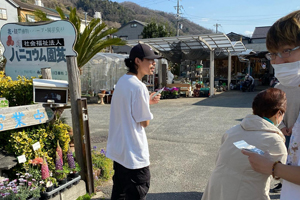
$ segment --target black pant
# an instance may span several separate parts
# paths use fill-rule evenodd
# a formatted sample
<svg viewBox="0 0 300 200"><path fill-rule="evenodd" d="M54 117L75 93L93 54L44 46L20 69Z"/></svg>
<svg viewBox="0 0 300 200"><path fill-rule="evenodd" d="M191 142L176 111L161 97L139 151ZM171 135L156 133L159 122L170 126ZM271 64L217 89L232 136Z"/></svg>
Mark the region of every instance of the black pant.
<svg viewBox="0 0 300 200"><path fill-rule="evenodd" d="M142 168L138 169L128 169L116 162L114 162L114 166L113 187L111 199L112 200L145 200L150 186L150 173L149 166L147 167Z"/></svg>

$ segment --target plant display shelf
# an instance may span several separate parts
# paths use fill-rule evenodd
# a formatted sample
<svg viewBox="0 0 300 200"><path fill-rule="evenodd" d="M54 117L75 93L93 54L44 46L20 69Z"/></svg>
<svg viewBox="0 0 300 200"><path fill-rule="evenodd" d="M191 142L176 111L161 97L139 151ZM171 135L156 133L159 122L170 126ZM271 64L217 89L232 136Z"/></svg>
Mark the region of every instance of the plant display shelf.
<svg viewBox="0 0 300 200"><path fill-rule="evenodd" d="M52 195L57 193L64 189L69 187L70 185L70 188L73 184L77 184L81 179L81 177L79 174L78 177L74 178L71 180L70 180L66 183L52 190L53 191L43 193L43 195L47 196L48 198L49 199L50 199Z"/></svg>

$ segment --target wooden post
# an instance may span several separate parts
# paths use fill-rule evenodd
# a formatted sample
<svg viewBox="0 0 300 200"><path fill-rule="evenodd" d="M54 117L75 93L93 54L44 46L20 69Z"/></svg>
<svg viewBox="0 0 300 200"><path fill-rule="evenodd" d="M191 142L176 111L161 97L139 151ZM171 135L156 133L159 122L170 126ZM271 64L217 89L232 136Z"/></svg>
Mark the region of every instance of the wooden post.
<svg viewBox="0 0 300 200"><path fill-rule="evenodd" d="M76 159L81 169L80 176L81 174L82 179L86 181L86 172L85 174L86 169L84 163L83 151L82 147L83 139L81 135L81 130L79 116L79 111L77 105L77 99L80 99L81 97L79 83L80 83L79 78L79 70L77 65L77 61L75 56L66 56L67 63L68 77L69 87L71 102L71 111L72 119L73 133L75 148L75 153Z"/></svg>
<svg viewBox="0 0 300 200"><path fill-rule="evenodd" d="M43 79L52 79L51 68L50 67L48 68L41 68L42 76Z"/></svg>
<svg viewBox="0 0 300 200"><path fill-rule="evenodd" d="M94 182L92 160L91 151L91 147L90 134L88 118L87 100L86 98L82 98L77 100L77 104L79 113L80 125L81 130L81 134L83 137L83 144L82 142L83 153L85 168L85 176L87 180L86 183L88 190L88 191L90 195L95 192L94 191Z"/></svg>
<svg viewBox="0 0 300 200"><path fill-rule="evenodd" d="M163 64L161 65L162 69L162 85L164 88L167 84L167 80L166 82L167 76L167 65L165 64Z"/></svg>

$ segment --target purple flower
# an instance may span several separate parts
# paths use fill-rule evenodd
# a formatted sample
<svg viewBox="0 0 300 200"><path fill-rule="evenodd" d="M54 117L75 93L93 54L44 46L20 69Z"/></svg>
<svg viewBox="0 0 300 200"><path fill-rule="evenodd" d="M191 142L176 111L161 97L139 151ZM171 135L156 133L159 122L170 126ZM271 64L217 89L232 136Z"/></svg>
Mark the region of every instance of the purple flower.
<svg viewBox="0 0 300 200"><path fill-rule="evenodd" d="M100 154L104 154L102 155L106 156L106 153L104 149L101 149Z"/></svg>
<svg viewBox="0 0 300 200"><path fill-rule="evenodd" d="M32 184L32 182L28 182L28 186L31 186Z"/></svg>
<svg viewBox="0 0 300 200"><path fill-rule="evenodd" d="M93 146L93 150L96 150L97 148L97 146Z"/></svg>

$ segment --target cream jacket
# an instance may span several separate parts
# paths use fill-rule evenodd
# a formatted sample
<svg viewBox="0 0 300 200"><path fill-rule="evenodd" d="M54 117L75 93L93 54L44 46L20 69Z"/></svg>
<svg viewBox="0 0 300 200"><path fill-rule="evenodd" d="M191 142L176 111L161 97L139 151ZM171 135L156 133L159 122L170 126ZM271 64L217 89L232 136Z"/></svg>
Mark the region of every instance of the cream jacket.
<svg viewBox="0 0 300 200"><path fill-rule="evenodd" d="M287 153L286 148L284 143L285 139L281 131L271 123L256 115L248 115L243 120L241 124L235 126L227 131L222 138L222 144L219 150L215 167L210 178L203 195L202 200L269 200L269 194L270 180L271 176L266 175L255 172L251 167L249 162L247 156L243 155L240 150L233 145L233 143L244 139L248 144L253 145L264 151L269 151L274 161L279 160L284 163L286 161Z"/></svg>

